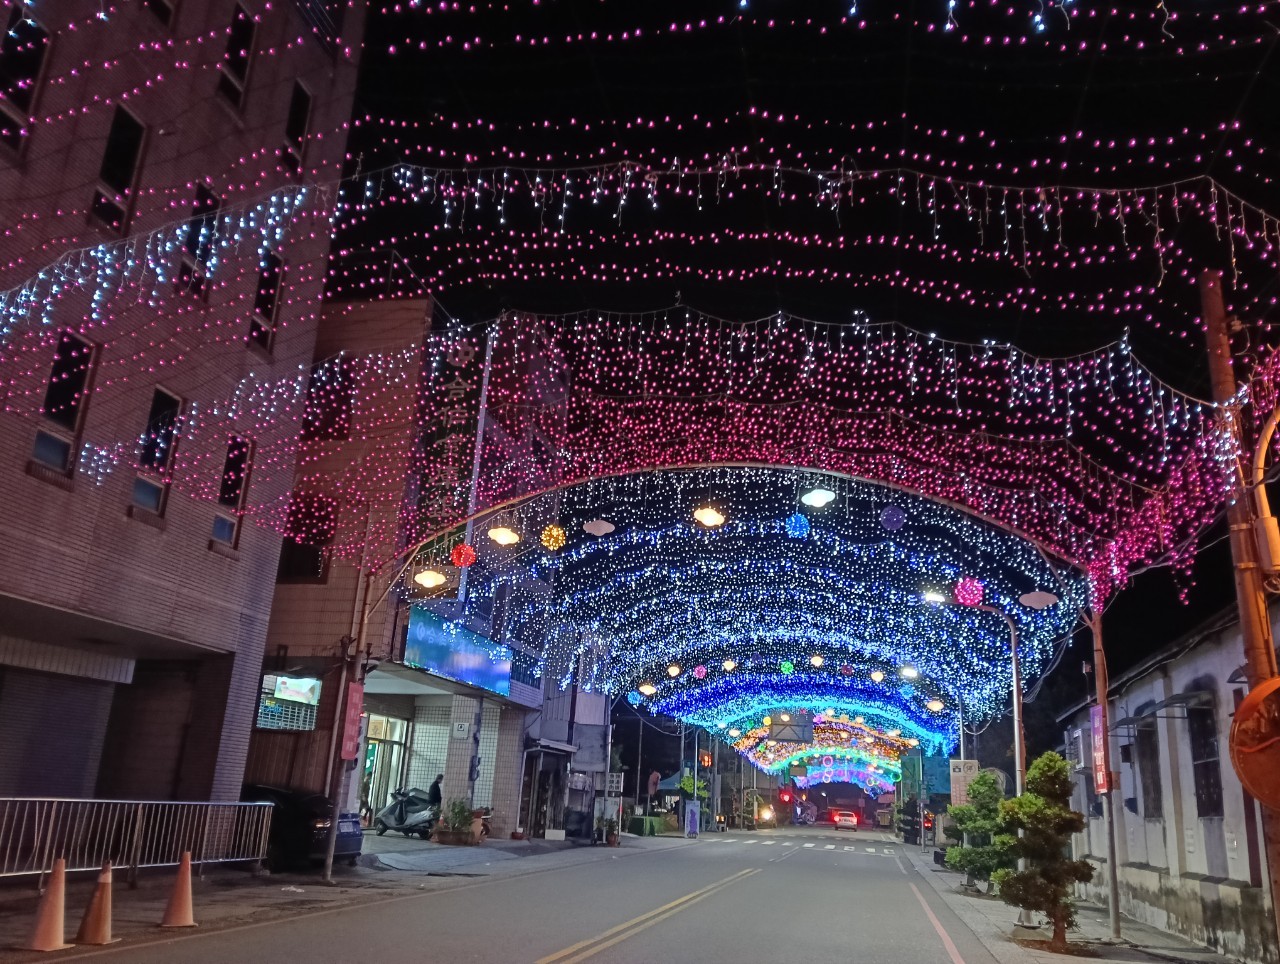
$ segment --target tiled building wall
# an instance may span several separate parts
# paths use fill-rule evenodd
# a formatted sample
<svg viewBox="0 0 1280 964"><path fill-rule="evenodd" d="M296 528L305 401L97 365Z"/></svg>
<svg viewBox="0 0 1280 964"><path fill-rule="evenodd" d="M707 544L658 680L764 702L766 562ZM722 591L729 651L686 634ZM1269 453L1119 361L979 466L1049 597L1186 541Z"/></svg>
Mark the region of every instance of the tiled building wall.
<svg viewBox="0 0 1280 964"><path fill-rule="evenodd" d="M479 735L479 749L480 763L478 775L474 789L473 804L478 807L491 806L493 790L500 717L502 710L499 704L487 701L483 705L481 729Z"/></svg>
<svg viewBox="0 0 1280 964"><path fill-rule="evenodd" d="M175 486L161 517L145 520L130 513L137 440L144 431L154 389L161 386L189 403L231 399L242 384L288 381L308 367L312 354L328 234L303 222L280 249L286 264L275 339L268 352L247 343L257 276L257 250L225 249L205 299L166 290L156 301L137 289L108 304L103 324L87 323L86 295L69 294L45 329L54 335L67 323L100 347L80 441L103 449L94 472L27 471L55 345L19 331L31 352L9 352L0 365L8 399L0 430L0 607L14 599L136 631L129 642L146 650L150 636L165 639L165 659L187 652L204 686L190 721L179 772L168 774L177 794L236 798L254 708L280 540L271 529L246 523L234 550L209 547L220 461L206 474ZM315 42L294 3L247 4L256 19L256 36L243 107L234 108L217 94L221 62L237 0L177 4L174 23L165 27L144 3L121 4L99 22L79 4L43 4L26 8L53 37L35 94L30 133L19 153L0 146L0 290L23 283L66 251L112 243L121 237L88 215L116 107L122 103L145 128L127 235L138 236L190 216L197 182L206 181L230 208L297 181L273 165L296 80L309 87L314 101L303 178L331 179L342 163L356 64ZM249 508L285 500L292 481L292 458L281 448L250 470ZM107 747L109 758L137 775L139 787L162 787L166 774L145 775L133 764L165 755L171 736L160 722L126 747ZM34 620L24 634L44 645L64 645L95 634L92 625L75 633L56 620ZM265 427L244 421L234 429L266 442L272 431L294 432L293 425ZM53 705L72 702L77 677L56 677L63 694L48 697ZM357 51L363 11L356 8L347 22ZM120 685L114 699L133 700L129 685ZM308 213L324 225L319 202ZM210 452L226 443L210 435Z"/></svg>
<svg viewBox="0 0 1280 964"><path fill-rule="evenodd" d="M519 812L519 798L522 779L521 768L526 726L526 711L503 706L498 720L497 733L493 751L494 767L490 805L494 808L491 823L492 833L498 837L505 837L524 824Z"/></svg>
<svg viewBox="0 0 1280 964"><path fill-rule="evenodd" d="M413 729L409 751L410 756L407 781L409 786L426 789L439 773L444 773L450 737L449 730L451 701L447 698L427 698L418 702L413 720Z"/></svg>

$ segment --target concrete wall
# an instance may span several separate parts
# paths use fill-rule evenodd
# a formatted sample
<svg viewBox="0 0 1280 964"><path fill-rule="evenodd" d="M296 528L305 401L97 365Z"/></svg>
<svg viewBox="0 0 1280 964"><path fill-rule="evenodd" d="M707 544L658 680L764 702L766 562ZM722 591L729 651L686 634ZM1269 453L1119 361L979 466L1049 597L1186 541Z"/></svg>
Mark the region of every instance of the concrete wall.
<svg viewBox="0 0 1280 964"><path fill-rule="evenodd" d="M1113 766L1121 775L1115 802L1121 909L1127 915L1187 937L1244 960L1275 964L1280 961L1270 909L1259 808L1244 792L1230 763L1227 740L1236 699L1243 696L1244 685L1226 683L1243 660L1239 628L1231 625L1132 679L1115 684L1110 706L1111 720L1122 720L1178 695L1207 692L1217 732L1218 767L1222 788L1222 815L1199 816L1186 709L1174 705L1158 710L1154 716L1159 763L1143 772L1134 726L1112 728ZM1092 900L1107 901L1106 829L1091 791L1092 772L1084 767L1078 771L1075 805L1090 816L1085 831L1074 838L1074 849L1093 863L1098 870L1085 891ZM1159 815L1149 813L1142 789L1147 781L1160 788ZM1080 712L1071 725L1081 729L1086 755L1091 741L1087 711Z"/></svg>

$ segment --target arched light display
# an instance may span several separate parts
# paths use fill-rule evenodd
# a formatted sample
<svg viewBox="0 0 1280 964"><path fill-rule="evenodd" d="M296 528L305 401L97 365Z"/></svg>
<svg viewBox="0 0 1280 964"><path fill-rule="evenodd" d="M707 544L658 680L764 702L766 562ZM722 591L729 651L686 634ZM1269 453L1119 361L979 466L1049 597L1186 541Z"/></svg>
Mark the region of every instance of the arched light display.
<svg viewBox="0 0 1280 964"><path fill-rule="evenodd" d="M486 559L467 604L485 609L499 588L510 586L504 622L512 636L542 640L547 674L615 694L636 694L645 708L721 733L748 734L804 709L819 716L832 739L860 727L877 741L901 748L910 739L934 752L954 743L957 724L950 692L962 691L967 718L978 719L1003 710L1010 693L1008 626L1001 616L980 610L923 605L921 586L953 583L980 572L988 602L1008 612L1018 625L1024 673L1034 678L1072 627L1088 589L1080 574L1055 574L1035 547L953 509L866 482L824 475L824 484L840 494L839 505L811 515L809 538L796 541L787 527L799 507L795 473L762 467L643 473L579 486L530 500L514 514L537 520L544 499L574 533L578 522L606 512L618 528L606 537L572 536L564 548L511 560ZM706 491L714 491L727 521L710 531L692 519L691 511ZM1038 612L1017 603L1021 594L1051 584L1064 603ZM887 504L901 507L904 525L890 534L880 522Z"/></svg>

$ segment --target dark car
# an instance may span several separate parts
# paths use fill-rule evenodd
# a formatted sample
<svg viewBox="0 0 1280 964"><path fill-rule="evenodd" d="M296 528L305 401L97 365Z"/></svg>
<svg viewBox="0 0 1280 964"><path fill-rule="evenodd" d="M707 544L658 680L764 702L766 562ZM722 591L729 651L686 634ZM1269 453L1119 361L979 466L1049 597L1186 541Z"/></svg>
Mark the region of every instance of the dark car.
<svg viewBox="0 0 1280 964"><path fill-rule="evenodd" d="M270 870L277 871L309 862L316 863L324 860L330 823L331 805L327 798L319 794L260 785L246 785L240 798L245 802L270 802L273 806L268 842L267 865ZM361 853L363 836L358 813L341 813L334 855L335 862L344 860L354 866Z"/></svg>

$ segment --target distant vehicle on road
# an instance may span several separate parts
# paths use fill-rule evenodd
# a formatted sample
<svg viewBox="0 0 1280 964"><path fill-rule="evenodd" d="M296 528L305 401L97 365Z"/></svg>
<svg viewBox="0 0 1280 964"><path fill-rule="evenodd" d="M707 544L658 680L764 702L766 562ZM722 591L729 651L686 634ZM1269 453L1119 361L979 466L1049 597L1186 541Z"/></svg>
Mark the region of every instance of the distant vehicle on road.
<svg viewBox="0 0 1280 964"><path fill-rule="evenodd" d="M844 810L832 810L832 819L833 825L835 830L846 829L854 831L858 829L859 818L855 812Z"/></svg>
<svg viewBox="0 0 1280 964"><path fill-rule="evenodd" d="M307 863L318 863L324 860L332 810L329 800L323 795L262 785L251 784L243 787L241 800L245 802L266 802L274 804L270 825L266 863L269 870L276 872ZM340 813L334 856L335 862L345 861L354 867L362 849L363 836L358 813Z"/></svg>

